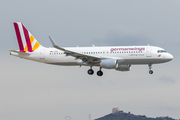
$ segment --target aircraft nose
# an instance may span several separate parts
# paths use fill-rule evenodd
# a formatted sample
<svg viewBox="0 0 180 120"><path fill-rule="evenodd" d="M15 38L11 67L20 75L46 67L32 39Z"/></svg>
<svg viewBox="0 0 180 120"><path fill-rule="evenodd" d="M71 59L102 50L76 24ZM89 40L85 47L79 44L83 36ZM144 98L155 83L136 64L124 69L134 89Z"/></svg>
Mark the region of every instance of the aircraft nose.
<svg viewBox="0 0 180 120"><path fill-rule="evenodd" d="M173 58L173 56L169 53L168 55L168 59L172 60Z"/></svg>

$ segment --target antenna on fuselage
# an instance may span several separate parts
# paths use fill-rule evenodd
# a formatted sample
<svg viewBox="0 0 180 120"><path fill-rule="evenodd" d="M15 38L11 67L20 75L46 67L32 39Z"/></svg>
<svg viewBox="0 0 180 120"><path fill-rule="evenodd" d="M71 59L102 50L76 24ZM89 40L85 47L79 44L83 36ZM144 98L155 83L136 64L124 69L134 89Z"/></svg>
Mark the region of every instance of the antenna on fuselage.
<svg viewBox="0 0 180 120"><path fill-rule="evenodd" d="M94 47L96 46L92 44L92 47Z"/></svg>

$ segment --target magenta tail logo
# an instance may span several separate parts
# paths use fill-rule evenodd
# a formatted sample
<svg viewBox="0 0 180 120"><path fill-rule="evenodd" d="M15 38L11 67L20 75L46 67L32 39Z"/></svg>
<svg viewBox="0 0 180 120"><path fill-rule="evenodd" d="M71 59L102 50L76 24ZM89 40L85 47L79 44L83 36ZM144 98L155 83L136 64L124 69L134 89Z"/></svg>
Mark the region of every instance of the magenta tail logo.
<svg viewBox="0 0 180 120"><path fill-rule="evenodd" d="M27 52L25 51L32 52L37 49L40 45L37 41L32 35L26 28L23 24L19 22L15 22L14 25L15 30L17 38L18 44L19 44L19 48L21 52Z"/></svg>

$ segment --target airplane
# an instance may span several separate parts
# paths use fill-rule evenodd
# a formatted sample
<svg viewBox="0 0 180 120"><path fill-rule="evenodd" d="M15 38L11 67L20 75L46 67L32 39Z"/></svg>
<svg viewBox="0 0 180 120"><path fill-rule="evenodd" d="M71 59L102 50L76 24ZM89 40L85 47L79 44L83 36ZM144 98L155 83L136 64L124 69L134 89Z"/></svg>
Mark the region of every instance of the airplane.
<svg viewBox="0 0 180 120"><path fill-rule="evenodd" d="M118 71L130 71L131 67L131 65L148 65L149 69L149 74L153 74L152 67L153 64L156 64L168 62L172 60L173 56L162 48L148 45L149 46L106 46L98 47L93 45L92 47L59 47L51 37L49 37L52 44L54 48L50 48L44 47L40 44L28 30L21 22L13 22L17 39L19 47L19 50L9 50L11 55L22 58L38 62L55 65L70 66L90 66L90 69L86 72L90 75L94 75L94 71L92 68L93 66L97 66L100 68L97 72L98 77L103 75L102 68L105 69L114 69Z"/></svg>

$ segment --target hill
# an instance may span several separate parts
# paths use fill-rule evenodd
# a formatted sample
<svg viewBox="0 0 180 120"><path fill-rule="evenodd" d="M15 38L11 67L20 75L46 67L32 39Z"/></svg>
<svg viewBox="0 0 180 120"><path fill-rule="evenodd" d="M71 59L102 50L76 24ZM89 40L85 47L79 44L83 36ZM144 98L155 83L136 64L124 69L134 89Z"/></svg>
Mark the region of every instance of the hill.
<svg viewBox="0 0 180 120"><path fill-rule="evenodd" d="M94 120L175 120L175 119L168 117L163 117L149 118L144 115L135 115L130 113L126 113L122 111L121 111L114 113L106 115L106 116L96 119Z"/></svg>

